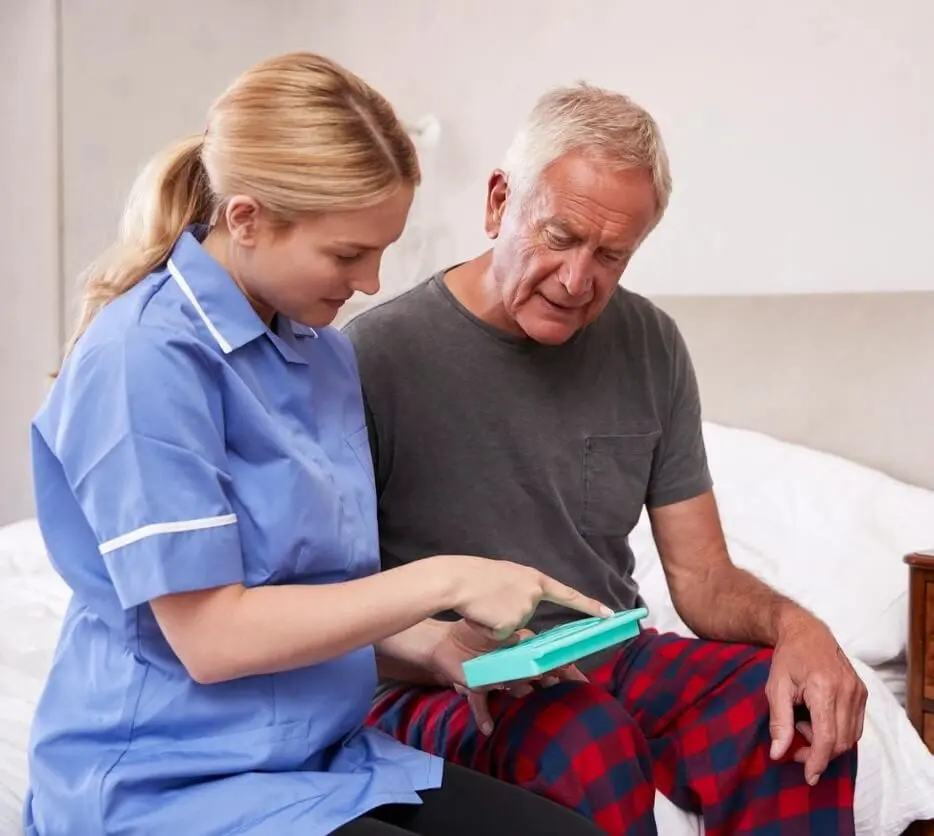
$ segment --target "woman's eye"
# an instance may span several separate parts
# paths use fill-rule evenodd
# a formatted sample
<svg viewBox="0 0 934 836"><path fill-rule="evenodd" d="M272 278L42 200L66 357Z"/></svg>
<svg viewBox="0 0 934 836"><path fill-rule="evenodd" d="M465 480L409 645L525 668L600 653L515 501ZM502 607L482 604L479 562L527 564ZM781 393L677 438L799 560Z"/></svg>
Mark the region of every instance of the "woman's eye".
<svg viewBox="0 0 934 836"><path fill-rule="evenodd" d="M361 252L354 253L336 254L335 258L339 262L343 264L353 263L358 260L362 256Z"/></svg>

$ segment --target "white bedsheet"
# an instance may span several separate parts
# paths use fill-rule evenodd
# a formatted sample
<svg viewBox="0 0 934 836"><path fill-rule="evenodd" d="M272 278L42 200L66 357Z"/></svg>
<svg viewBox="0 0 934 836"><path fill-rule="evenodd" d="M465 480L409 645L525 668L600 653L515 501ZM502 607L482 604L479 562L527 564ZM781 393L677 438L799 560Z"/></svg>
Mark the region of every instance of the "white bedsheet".
<svg viewBox="0 0 934 836"><path fill-rule="evenodd" d="M68 589L49 566L38 530L33 520L0 529L0 834L19 834L22 797L26 781L26 746L30 721L58 636L59 625L69 597Z"/></svg>
<svg viewBox="0 0 934 836"><path fill-rule="evenodd" d="M914 818L934 818L934 760L908 722L894 694L904 695L904 674L898 670L906 639L907 579L900 555L934 540L934 493L904 486L866 468L757 435L706 424L705 433L724 523L734 560L805 603L831 623L870 689L865 735L861 742L856 811L859 833L868 836L898 836ZM59 623L68 601L68 591L50 568L35 522L27 521L0 529L0 834L18 834L26 771L25 752L30 718L57 640ZM672 606L645 518L631 538L637 557L637 576L651 610L650 624L689 635ZM661 836L699 836L703 831L700 821L659 796L655 810ZM886 681L869 664L885 670Z"/></svg>

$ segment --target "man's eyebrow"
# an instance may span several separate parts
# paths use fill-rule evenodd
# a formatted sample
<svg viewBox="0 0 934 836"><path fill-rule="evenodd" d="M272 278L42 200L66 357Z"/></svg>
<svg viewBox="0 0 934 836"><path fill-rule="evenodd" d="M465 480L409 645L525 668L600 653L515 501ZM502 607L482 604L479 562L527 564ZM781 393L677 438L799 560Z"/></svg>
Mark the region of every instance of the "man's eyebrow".
<svg viewBox="0 0 934 836"><path fill-rule="evenodd" d="M543 220L540 225L540 230L559 233L577 241L583 240L584 236L569 222L558 217L551 217ZM626 259L632 257L633 248L627 245L613 246L600 244L596 249L616 259Z"/></svg>
<svg viewBox="0 0 934 836"><path fill-rule="evenodd" d="M559 218L552 217L544 220L541 225L542 229L556 230L568 235L580 238L579 233L566 221Z"/></svg>

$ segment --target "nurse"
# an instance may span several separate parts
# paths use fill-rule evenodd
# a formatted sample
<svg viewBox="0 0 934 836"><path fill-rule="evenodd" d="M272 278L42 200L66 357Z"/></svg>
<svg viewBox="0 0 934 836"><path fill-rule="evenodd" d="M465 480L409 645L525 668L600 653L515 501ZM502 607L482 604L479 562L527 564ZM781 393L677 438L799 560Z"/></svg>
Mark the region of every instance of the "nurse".
<svg viewBox="0 0 934 836"><path fill-rule="evenodd" d="M372 466L355 359L346 339L328 324L351 293L377 291L380 254L401 234L420 174L414 148L385 99L351 73L318 55L292 54L265 61L244 74L214 103L203 135L176 145L147 166L133 190L118 242L88 271L81 325L32 431L37 513L52 563L74 592L30 738L30 784L23 819L28 836L302 834L597 834L593 824L553 803L473 772L457 769L364 727L380 661L435 670L441 680L456 682L467 635L506 639L522 626L542 599L605 616L601 605L527 567L468 556L440 556L380 574ZM451 609L465 618L459 623L436 622L430 616Z"/></svg>

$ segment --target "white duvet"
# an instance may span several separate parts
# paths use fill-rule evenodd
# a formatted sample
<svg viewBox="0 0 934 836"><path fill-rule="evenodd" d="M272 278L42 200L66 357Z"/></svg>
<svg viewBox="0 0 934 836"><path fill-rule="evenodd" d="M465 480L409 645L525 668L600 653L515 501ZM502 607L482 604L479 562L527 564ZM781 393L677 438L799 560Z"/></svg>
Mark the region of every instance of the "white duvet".
<svg viewBox="0 0 934 836"><path fill-rule="evenodd" d="M889 689L877 671L896 669L905 649L908 614L907 573L900 559L905 553L934 543L934 493L903 485L867 468L753 433L706 424L705 436L725 530L734 560L814 610L830 624L870 689L866 727L860 750L856 813L859 833L868 836L897 836L914 819L934 818L934 759L911 727L894 694L903 693L904 681L895 676ZM20 834L20 811L26 779L25 751L30 718L57 640L58 626L68 600L68 591L50 568L34 521L26 521L0 529L0 834ZM633 534L632 543L637 556L637 576L651 611L649 624L689 635L672 606L645 518ZM686 836L704 833L700 821L658 796L655 812L661 836Z"/></svg>

